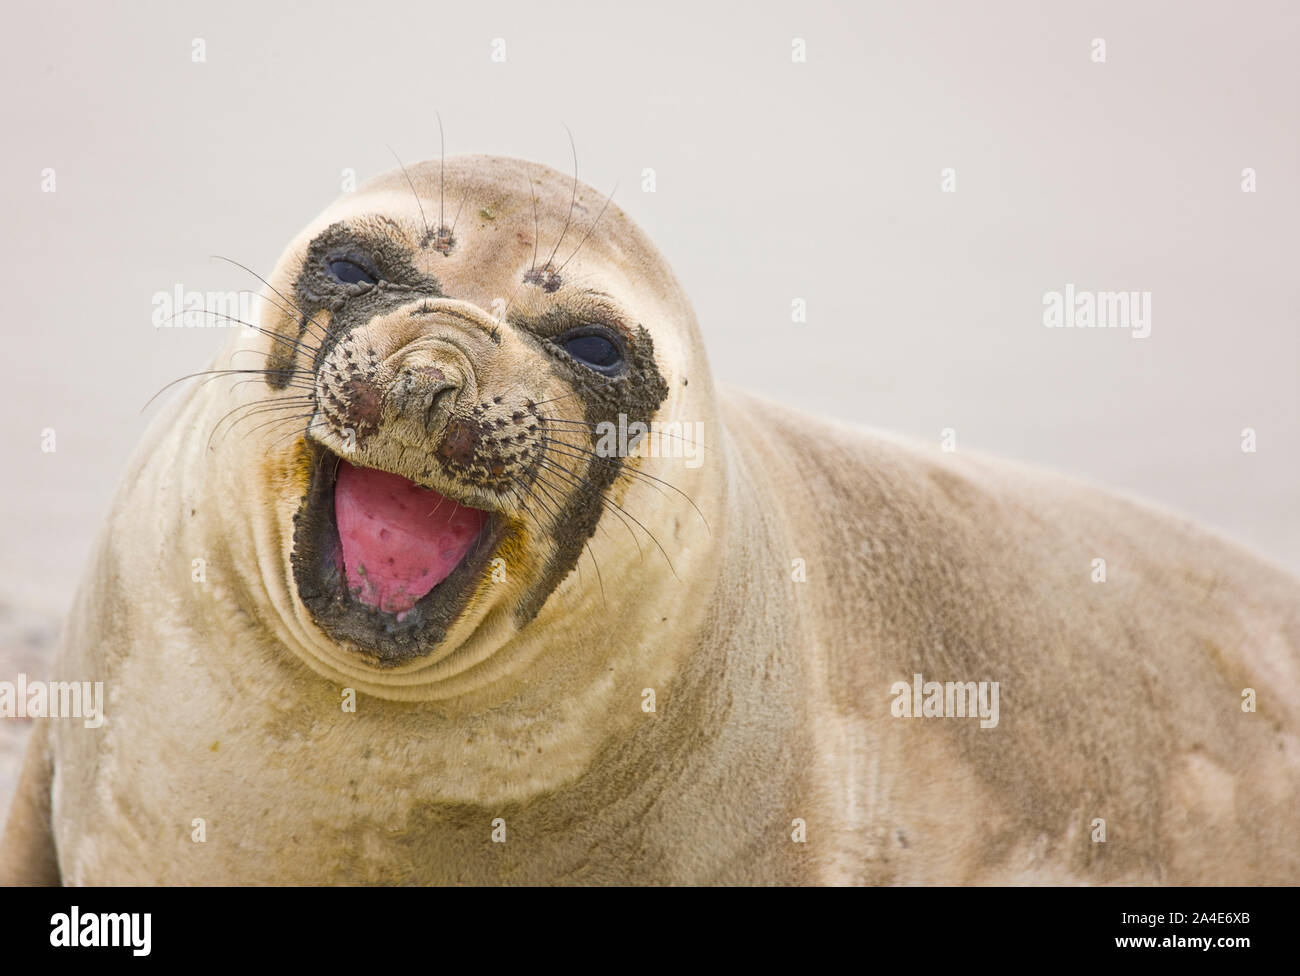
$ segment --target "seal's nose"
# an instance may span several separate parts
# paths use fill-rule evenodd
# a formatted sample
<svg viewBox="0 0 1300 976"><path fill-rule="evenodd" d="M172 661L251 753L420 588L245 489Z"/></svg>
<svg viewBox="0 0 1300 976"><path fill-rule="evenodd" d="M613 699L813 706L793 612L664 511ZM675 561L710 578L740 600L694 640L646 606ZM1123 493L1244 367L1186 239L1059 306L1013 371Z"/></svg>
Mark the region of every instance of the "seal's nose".
<svg viewBox="0 0 1300 976"><path fill-rule="evenodd" d="M474 305L456 300L427 298L377 316L349 331L331 350L317 372L317 397L326 421L338 437L347 438L351 429L358 446L373 451L391 450L412 457L433 452L452 432L453 417L469 415L479 401L483 376L491 376L500 359L498 330L494 321ZM385 456L384 464L403 464Z"/></svg>
<svg viewBox="0 0 1300 976"><path fill-rule="evenodd" d="M460 367L448 356L440 356L437 349L421 348L407 352L396 366L394 379L387 395L388 404L401 417L420 426L431 436L436 436L444 430L455 409L457 396L466 384Z"/></svg>

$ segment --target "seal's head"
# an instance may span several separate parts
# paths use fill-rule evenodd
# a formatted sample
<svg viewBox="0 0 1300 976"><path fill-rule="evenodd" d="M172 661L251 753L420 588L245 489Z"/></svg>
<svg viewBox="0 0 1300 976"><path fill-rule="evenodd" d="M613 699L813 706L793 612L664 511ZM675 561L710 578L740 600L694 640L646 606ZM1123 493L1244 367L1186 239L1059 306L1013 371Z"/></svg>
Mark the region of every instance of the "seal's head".
<svg viewBox="0 0 1300 976"><path fill-rule="evenodd" d="M268 369L258 402L292 411L297 425L288 438L274 423L252 440L269 454L287 585L277 612L334 672L455 674L486 658L535 620L582 559L599 527L611 525L633 536L591 563L564 610L622 612L608 591L636 593L633 564L672 557L663 544L681 528L678 508L692 492L690 467L633 456L643 425L671 421L670 436L690 441L695 421L711 418L712 392L692 313L664 260L618 208L571 178L537 165L489 156L410 165L343 197L290 245L269 282L260 333L240 340L265 356Z"/></svg>

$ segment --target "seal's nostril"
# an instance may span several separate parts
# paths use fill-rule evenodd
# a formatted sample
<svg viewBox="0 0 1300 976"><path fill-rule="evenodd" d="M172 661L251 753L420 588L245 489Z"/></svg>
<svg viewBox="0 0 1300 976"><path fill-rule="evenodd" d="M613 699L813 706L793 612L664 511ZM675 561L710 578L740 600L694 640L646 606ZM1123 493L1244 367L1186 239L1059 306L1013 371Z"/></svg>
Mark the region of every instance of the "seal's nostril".
<svg viewBox="0 0 1300 976"><path fill-rule="evenodd" d="M445 427L454 409L455 401L461 387L459 372L445 365L434 365L426 362L409 362L400 369L390 389L389 402L399 415L404 415L432 434L437 434Z"/></svg>
<svg viewBox="0 0 1300 976"><path fill-rule="evenodd" d="M431 432L435 432L446 426L452 414L456 395L458 391L456 387L449 385L440 389L429 398L429 402L425 412L425 427Z"/></svg>

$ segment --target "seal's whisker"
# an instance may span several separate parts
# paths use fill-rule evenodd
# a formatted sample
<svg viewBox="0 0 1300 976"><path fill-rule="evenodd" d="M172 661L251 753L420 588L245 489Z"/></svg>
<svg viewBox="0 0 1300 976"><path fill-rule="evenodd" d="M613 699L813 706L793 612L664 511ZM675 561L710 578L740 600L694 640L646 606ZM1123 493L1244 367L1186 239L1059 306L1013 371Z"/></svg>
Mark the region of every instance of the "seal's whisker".
<svg viewBox="0 0 1300 976"><path fill-rule="evenodd" d="M618 184L616 183L611 191L604 204L584 236L569 257L556 270L555 274L559 275L567 265L577 254L590 237L608 207L617 188Z"/></svg>
<svg viewBox="0 0 1300 976"><path fill-rule="evenodd" d="M529 185L532 202L534 221L534 244L532 260L530 264L530 271L536 270L540 235L539 226L539 219L535 186L530 177Z"/></svg>
<svg viewBox="0 0 1300 976"><path fill-rule="evenodd" d="M567 125L564 125L570 141L574 165L574 171L573 186L570 207L561 234L547 259L546 267L550 267L559 248L570 226L576 201L578 185L578 163L576 149L572 134Z"/></svg>
<svg viewBox="0 0 1300 976"><path fill-rule="evenodd" d="M471 559L483 551L484 545L493 545L489 541L486 533L480 533L475 539L472 545L469 555ZM492 565L490 559L487 564L488 566Z"/></svg>
<svg viewBox="0 0 1300 976"><path fill-rule="evenodd" d="M544 491L551 500L551 503L547 503L540 494L535 493L529 488L530 496L543 505L551 516L552 527L559 524L561 517L556 507L562 507L563 492L559 492L558 500L555 493L559 490L541 481L534 481L533 485ZM596 573L602 596L602 605L607 607L601 575L598 562L588 541L584 546L595 568ZM580 560L578 564L581 582Z"/></svg>
<svg viewBox="0 0 1300 976"><path fill-rule="evenodd" d="M593 433L598 433L599 424L568 418L547 416L538 414L538 418L550 424L564 424L576 426ZM694 439L664 431L656 431L656 436L672 438L698 446L701 450L712 451L708 448Z"/></svg>
<svg viewBox="0 0 1300 976"><path fill-rule="evenodd" d="M184 381L202 376L208 377L203 383L210 382L223 376L242 374L257 374L265 376L283 376L306 372L298 369L253 369L229 369L205 370L185 375L169 382L157 391L141 408L141 412L147 409L156 399L173 386Z"/></svg>
<svg viewBox="0 0 1300 976"><path fill-rule="evenodd" d="M532 202L534 221L534 230L533 253L529 270L523 275L509 298L501 315L501 320L505 321L514 300L522 286L527 283L536 270L539 238L539 223L536 192L530 177L529 186Z"/></svg>
<svg viewBox="0 0 1300 976"><path fill-rule="evenodd" d="M263 406L278 403L287 403L296 401L307 402L315 402L316 398L313 391L303 386L298 386L293 388L307 391L302 393L289 396L272 396L237 405L234 409L246 409L253 406ZM237 386L259 382L253 379L244 379L236 382L231 388L232 393Z"/></svg>
<svg viewBox="0 0 1300 976"><path fill-rule="evenodd" d="M547 500L531 489L533 488L525 483L519 482L519 486L523 488L530 498L537 502L544 510L549 517L551 526L553 526L559 522L560 517L558 511L549 504ZM553 496L550 497L554 500Z"/></svg>
<svg viewBox="0 0 1300 976"><path fill-rule="evenodd" d="M261 412L278 409L301 409L305 407L314 405L315 398L307 396L295 396L293 397L273 397L237 405L225 413L213 426L214 433L219 429L226 419L242 411L247 411L246 416L251 416Z"/></svg>
<svg viewBox="0 0 1300 976"><path fill-rule="evenodd" d="M440 139L439 187L439 206L438 233L440 236L445 226L443 212L445 177L445 139L440 112L436 112Z"/></svg>
<svg viewBox="0 0 1300 976"><path fill-rule="evenodd" d="M601 501L616 506L616 504L605 497L602 490L596 487L591 479L577 474L564 467L560 462L552 458L543 456L538 458L538 465L544 465L547 470L555 472L561 475L583 495L588 498Z"/></svg>
<svg viewBox="0 0 1300 976"><path fill-rule="evenodd" d="M602 599L602 606L607 609L608 605L603 584L603 580L598 561L596 558L589 541L584 543L584 547L592 561L597 577ZM534 483L540 487L544 487L543 482L535 481ZM548 494L557 489L549 488L545 488Z"/></svg>
<svg viewBox="0 0 1300 976"><path fill-rule="evenodd" d="M588 497L594 494L589 485L564 468L551 463L546 465L546 469L555 474L563 474L567 483ZM632 527L622 514L611 509L616 519L623 523L623 528L628 530L628 534L632 539L632 545L637 547L637 561L645 561L645 552L641 547L641 539L637 539L637 534L632 531ZM605 530L602 522L597 522L598 528L604 532L604 537L610 538L610 534Z"/></svg>
<svg viewBox="0 0 1300 976"><path fill-rule="evenodd" d="M550 501L545 506L552 519L552 526L558 525L563 521L562 516L565 498L565 493L558 487L543 479L535 473L532 482L533 486L545 492L545 497ZM542 496L538 495L538 501L542 500Z"/></svg>
<svg viewBox="0 0 1300 976"><path fill-rule="evenodd" d="M275 417L272 423L280 422L284 422L300 420L312 415L310 414L304 414L300 415ZM217 438L219 431L220 424L217 424L209 434L206 444L207 449L211 449ZM261 427L253 428L254 431ZM298 405L299 409L303 405Z"/></svg>
<svg viewBox="0 0 1300 976"><path fill-rule="evenodd" d="M278 417L250 428L247 433L251 434L266 427L304 419L314 416L315 411L307 413L285 417ZM228 434L232 432L239 422L256 414L250 414L236 420L226 432ZM216 428L210 433L207 445L209 449L217 432Z"/></svg>
<svg viewBox="0 0 1300 976"><path fill-rule="evenodd" d="M288 366L284 367L264 367L256 371L269 376L273 375L287 386L298 386L298 388L315 388L315 374L313 370L297 366ZM269 360L274 353L263 350L248 348L241 348L233 351L229 361L233 364L234 357L243 354L250 354L262 356ZM306 383L295 383L288 381L285 377Z"/></svg>
<svg viewBox="0 0 1300 976"><path fill-rule="evenodd" d="M526 283L527 275L517 284L508 301L501 315L501 321L505 321L508 315L511 306L520 289Z"/></svg>
<svg viewBox="0 0 1300 976"><path fill-rule="evenodd" d="M394 157L398 164L408 184L415 199L425 233L426 241L430 236L430 232L419 195L404 165L391 146L387 147Z"/></svg>
<svg viewBox="0 0 1300 976"><path fill-rule="evenodd" d="M587 389L582 389L574 390L567 394L545 400L537 401L530 401L526 404L530 409L543 405L556 402L589 392L602 390L612 384L617 382L623 378L622 376L618 376L609 378L602 382L594 385Z"/></svg>
<svg viewBox="0 0 1300 976"><path fill-rule="evenodd" d="M274 396L239 404L232 408L226 415L242 410L251 410L255 408L268 408L286 405L302 405L313 404L317 401L315 396L308 393L290 396ZM252 380L242 380L241 383L256 382Z"/></svg>
<svg viewBox="0 0 1300 976"><path fill-rule="evenodd" d="M288 434L278 438L269 445L266 453L268 456L271 450L284 440L297 436L305 436L309 431L318 427L326 426L330 426L329 421L322 421L317 423L308 425L300 430L293 431Z"/></svg>
<svg viewBox="0 0 1300 976"><path fill-rule="evenodd" d="M625 474L634 480L639 479L645 479L641 483L658 491L663 497L667 497L660 486L668 488L675 492L691 505L704 523L706 530L709 530L708 522L690 495L668 482L642 471L624 465L619 474ZM554 451L559 454L570 458L587 460L603 458L598 452L578 449L577 453L557 450L553 443L543 447L543 451ZM559 442L565 446L575 446L566 444Z"/></svg>
<svg viewBox="0 0 1300 976"><path fill-rule="evenodd" d="M551 464L547 468L557 474L565 476L566 481L581 490L586 494L590 495L589 487L577 479L569 472L557 465ZM613 513L620 519L631 536L638 550L639 558L644 558L639 542L628 523L617 511ZM602 524L598 522L598 526L605 534L607 539L609 534ZM539 474L534 475L539 481L543 480ZM560 490L559 486L551 486L557 490Z"/></svg>
<svg viewBox="0 0 1300 976"><path fill-rule="evenodd" d="M448 499L446 495L440 494L439 501L435 504L435 508L426 515L425 518L430 518L437 513L443 503ZM454 514L455 509L453 509Z"/></svg>
<svg viewBox="0 0 1300 976"><path fill-rule="evenodd" d="M671 560L666 551L655 535L637 518L617 503L608 498L585 479L581 479L581 483L576 489L589 497L599 501L603 505L608 506L624 514L640 527L651 539L664 557L675 579L681 580L676 573ZM555 470L572 477L570 473L556 462L543 457L538 462L551 470Z"/></svg>
<svg viewBox="0 0 1300 976"><path fill-rule="evenodd" d="M301 320L304 327L309 322L322 330L323 338L330 336L330 331L312 318L294 302L273 286L269 281L241 263L220 255L212 255L214 259L224 261L237 267L256 278L293 308L295 312L301 316Z"/></svg>
<svg viewBox="0 0 1300 976"><path fill-rule="evenodd" d="M550 530L544 525L539 517L531 511L516 490L512 488L511 493L518 501L523 509L533 521L539 530L545 532ZM522 488L525 496L540 504L544 501L528 485L520 484L515 487ZM579 559L575 564L578 571L580 585L585 585L585 581L581 567L581 563ZM547 510L550 515L552 527L556 522L558 518L547 505Z"/></svg>
<svg viewBox="0 0 1300 976"><path fill-rule="evenodd" d="M638 469L623 465L623 471L634 478L643 478L668 488L675 492L691 504L708 530L708 524L707 520L690 495L668 481ZM553 444L558 444L580 453L589 458L604 457L584 444L552 439L544 449ZM580 425L583 429L587 426L584 422L572 420L567 422ZM557 419L563 421L568 418L549 418L541 417L552 422ZM566 432L577 433L577 430L570 429ZM698 442L691 442L696 444L705 450ZM661 431L659 436L665 436Z"/></svg>
<svg viewBox="0 0 1300 976"><path fill-rule="evenodd" d="M283 385L285 389L294 389L306 391L309 393L315 393L315 388L314 384L298 382L289 382ZM247 384L263 382L263 381L249 378L238 381L231 386L231 392L240 387Z"/></svg>
<svg viewBox="0 0 1300 976"><path fill-rule="evenodd" d="M302 328L302 333L307 335L307 325L314 326L310 334L322 343L331 337L332 331L329 327L319 322L313 317L309 317L296 307L287 307L274 298L247 289L243 290L261 298L284 315L297 318Z"/></svg>
<svg viewBox="0 0 1300 976"><path fill-rule="evenodd" d="M522 489L525 496L540 504L542 500L527 484L517 483L509 490L511 495L517 500L524 511L533 521L539 530L548 531L547 526L543 525L541 519L530 510L516 489ZM584 582L580 559L576 564L579 575L580 586ZM555 524L557 518L548 507L548 514L551 514L551 525Z"/></svg>
<svg viewBox="0 0 1300 976"><path fill-rule="evenodd" d="M310 356L314 357L319 347L313 346L300 340L288 338L262 326L251 323L226 313L206 310L202 314L213 316L218 319L238 324L291 347L298 351L305 350ZM169 321L177 316L195 310L183 310L163 321Z"/></svg>
<svg viewBox="0 0 1300 976"><path fill-rule="evenodd" d="M530 268L529 272L525 273L517 284L501 315L501 321L505 321L515 298L524 284L532 283L536 284L536 281L530 281L530 275L534 274L535 268ZM594 273L587 273L574 278L569 282L570 286L595 277ZM534 264L536 259L536 254L534 254ZM535 242L537 237L535 229Z"/></svg>
<svg viewBox="0 0 1300 976"><path fill-rule="evenodd" d="M519 487L517 484L505 489L506 493L521 512L531 519L538 528L542 527L539 521L528 507L523 498L519 493L517 489Z"/></svg>
<svg viewBox="0 0 1300 976"><path fill-rule="evenodd" d="M318 339L323 342L330 337L330 330L313 318L309 320L302 316L299 310L287 308L275 299L249 289L243 289L238 293L253 295L262 299L285 315L300 316L304 325L308 323L316 327L319 332Z"/></svg>

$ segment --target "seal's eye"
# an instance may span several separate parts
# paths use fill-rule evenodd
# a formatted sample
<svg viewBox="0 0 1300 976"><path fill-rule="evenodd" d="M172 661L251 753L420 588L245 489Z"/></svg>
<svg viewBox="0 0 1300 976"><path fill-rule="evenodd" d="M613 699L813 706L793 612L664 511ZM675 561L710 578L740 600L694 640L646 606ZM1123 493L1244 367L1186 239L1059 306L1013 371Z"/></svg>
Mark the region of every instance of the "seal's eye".
<svg viewBox="0 0 1300 976"><path fill-rule="evenodd" d="M596 327L584 327L566 333L558 337L556 341L574 359L593 370L609 375L617 374L622 368L624 361L620 345L613 335L607 329Z"/></svg>
<svg viewBox="0 0 1300 976"><path fill-rule="evenodd" d="M354 261L344 258L335 258L327 262L327 270L334 279L342 283L351 284L363 283L368 284L375 284L376 278L367 269Z"/></svg>

